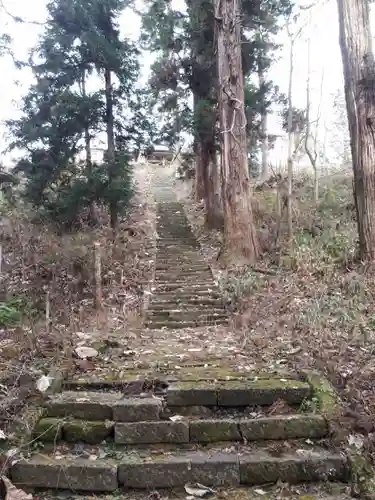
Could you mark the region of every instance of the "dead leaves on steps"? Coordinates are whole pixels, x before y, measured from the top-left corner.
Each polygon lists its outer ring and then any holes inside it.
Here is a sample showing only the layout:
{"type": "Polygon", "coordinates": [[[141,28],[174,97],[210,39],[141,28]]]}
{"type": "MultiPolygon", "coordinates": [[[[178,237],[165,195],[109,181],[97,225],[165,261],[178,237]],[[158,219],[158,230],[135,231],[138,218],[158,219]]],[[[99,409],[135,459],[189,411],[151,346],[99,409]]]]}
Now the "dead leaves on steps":
{"type": "Polygon", "coordinates": [[[1,476],[0,490],[1,494],[1,498],[5,500],[32,500],[33,496],[24,492],[23,490],[17,489],[7,477],[1,476]]]}

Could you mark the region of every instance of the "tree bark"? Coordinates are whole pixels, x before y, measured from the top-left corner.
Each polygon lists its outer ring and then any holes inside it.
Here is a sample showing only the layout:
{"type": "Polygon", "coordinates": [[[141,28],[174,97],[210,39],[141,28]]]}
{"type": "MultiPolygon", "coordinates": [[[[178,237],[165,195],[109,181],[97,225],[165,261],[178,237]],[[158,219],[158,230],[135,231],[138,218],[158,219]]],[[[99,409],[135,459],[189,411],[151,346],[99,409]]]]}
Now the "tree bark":
{"type": "Polygon", "coordinates": [[[217,41],[217,63],[219,90],[220,125],[221,139],[221,172],[224,218],[223,247],[220,258],[227,264],[242,265],[253,263],[256,259],[259,253],[256,231],[254,226],[251,201],[246,141],[246,120],[244,106],[244,78],[242,68],[241,39],[241,28],[240,24],[241,14],[239,0],[215,0],[216,37],[217,41]]]}
{"type": "MultiPolygon", "coordinates": [[[[90,179],[92,172],[92,163],[91,144],[91,140],[89,127],[88,123],[85,123],[84,130],[85,151],[86,159],[86,167],[87,175],[90,179]]],[[[98,218],[96,212],[95,203],[96,202],[92,200],[89,205],[89,225],[94,226],[98,224],[98,218]]],[[[81,87],[82,93],[82,97],[85,98],[87,97],[86,86],[86,72],[84,68],[82,71],[82,82],[81,87]]]]}
{"type": "MultiPolygon", "coordinates": [[[[106,68],[104,73],[105,79],[106,118],[107,146],[108,176],[110,188],[115,188],[117,177],[117,170],[115,154],[114,124],[113,107],[112,82],[110,69],[106,68]]],[[[110,224],[112,229],[116,230],[118,222],[118,202],[115,194],[115,198],[111,199],[109,204],[110,224]]]]}
{"type": "MultiPolygon", "coordinates": [[[[305,141],[304,145],[305,147],[305,151],[313,168],[314,174],[314,202],[316,207],[319,200],[319,180],[317,168],[317,132],[319,124],[320,118],[319,114],[320,110],[318,112],[318,116],[316,122],[316,128],[314,136],[313,145],[312,150],[310,147],[309,141],[311,137],[311,108],[310,89],[311,67],[311,42],[309,37],[308,42],[308,50],[307,61],[308,71],[306,85],[306,126],[305,141]]],[[[321,99],[322,97],[322,85],[321,87],[321,99]]]]}
{"type": "Polygon", "coordinates": [[[219,169],[217,162],[215,147],[213,142],[210,144],[205,144],[205,153],[207,156],[205,174],[205,185],[207,186],[206,201],[206,219],[205,221],[208,228],[213,229],[223,229],[223,215],[221,201],[221,193],[219,169]]]}
{"type": "Polygon", "coordinates": [[[293,235],[292,199],[293,181],[293,145],[294,141],[293,124],[292,90],[294,66],[293,64],[294,48],[294,39],[290,35],[289,70],[288,101],[288,158],[287,162],[288,168],[287,197],[287,209],[288,231],[289,244],[292,245],[293,235]]]}
{"type": "Polygon", "coordinates": [[[367,0],[338,0],[340,44],[342,57],[345,86],[345,93],[349,127],[354,178],[354,193],[357,217],[360,259],[370,261],[375,261],[375,89],[374,58],[372,48],[372,40],[369,15],[369,5],[367,0]]]}
{"type": "MultiPolygon", "coordinates": [[[[265,104],[265,97],[263,92],[261,92],[260,126],[261,142],[261,157],[262,161],[261,180],[266,181],[269,176],[269,155],[268,132],[268,119],[267,112],[265,104]]],[[[264,73],[261,67],[260,63],[258,63],[258,71],[259,87],[261,90],[265,83],[264,73]]]]}
{"type": "MultiPolygon", "coordinates": [[[[204,173],[204,167],[202,159],[202,148],[201,142],[195,134],[194,141],[195,165],[195,169],[194,192],[196,201],[200,201],[205,198],[205,194],[204,173]]],[[[197,117],[199,106],[199,96],[193,91],[193,105],[195,121],[197,117]]]]}

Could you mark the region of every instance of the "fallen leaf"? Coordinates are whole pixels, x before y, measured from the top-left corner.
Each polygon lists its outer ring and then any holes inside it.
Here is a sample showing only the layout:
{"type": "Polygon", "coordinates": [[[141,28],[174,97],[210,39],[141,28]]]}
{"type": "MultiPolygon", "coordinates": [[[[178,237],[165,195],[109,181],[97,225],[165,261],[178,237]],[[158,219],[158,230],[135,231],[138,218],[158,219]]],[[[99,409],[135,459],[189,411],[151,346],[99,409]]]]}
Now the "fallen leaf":
{"type": "Polygon", "coordinates": [[[364,445],[364,437],[361,435],[354,435],[350,434],[348,438],[348,442],[350,446],[353,446],[358,450],[362,449],[364,445]]]}
{"type": "Polygon", "coordinates": [[[5,487],[6,493],[5,500],[32,500],[34,497],[30,494],[25,493],[24,491],[16,488],[7,477],[3,476],[2,475],[1,480],[5,487]]]}
{"type": "Polygon", "coordinates": [[[36,385],[37,389],[41,392],[46,392],[46,391],[49,387],[51,384],[51,378],[48,376],[43,375],[37,380],[36,385]]]}
{"type": "Polygon", "coordinates": [[[185,419],[185,417],[181,415],[173,415],[175,416],[171,416],[170,419],[172,422],[176,422],[181,421],[185,419]]]}
{"type": "Polygon", "coordinates": [[[98,351],[95,349],[91,347],[83,346],[75,348],[75,352],[80,359],[93,358],[98,356],[98,351]]]}
{"type": "Polygon", "coordinates": [[[77,359],[76,361],[75,359],[75,364],[82,372],[86,372],[94,368],[94,367],[93,363],[86,359],[77,359]]]}
{"type": "Polygon", "coordinates": [[[256,489],[253,491],[259,495],[266,495],[266,491],[265,491],[261,489],[256,489]]]}
{"type": "Polygon", "coordinates": [[[0,440],[5,440],[7,438],[5,433],[4,431],[0,429],[0,440]]]}
{"type": "Polygon", "coordinates": [[[186,483],[184,487],[186,492],[190,495],[194,497],[197,497],[202,498],[208,495],[215,493],[216,492],[212,489],[206,486],[199,483],[186,483]]]}

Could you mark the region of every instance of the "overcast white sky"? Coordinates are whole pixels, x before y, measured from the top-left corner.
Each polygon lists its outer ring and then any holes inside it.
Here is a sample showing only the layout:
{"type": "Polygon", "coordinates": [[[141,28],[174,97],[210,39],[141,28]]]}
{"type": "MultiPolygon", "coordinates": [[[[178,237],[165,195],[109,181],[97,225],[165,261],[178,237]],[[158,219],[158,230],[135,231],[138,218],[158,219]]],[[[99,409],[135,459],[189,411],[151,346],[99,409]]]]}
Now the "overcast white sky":
{"type": "MultiPolygon", "coordinates": [[[[314,9],[312,15],[312,21],[303,31],[301,36],[296,45],[294,61],[295,70],[293,95],[294,105],[304,107],[305,103],[307,66],[306,61],[307,48],[306,39],[310,36],[312,41],[311,45],[312,67],[312,91],[313,107],[316,107],[320,98],[320,90],[321,74],[324,69],[324,84],[323,107],[325,117],[329,119],[332,102],[332,95],[342,84],[342,66],[338,40],[337,6],[335,0],[319,0],[325,2],[322,6],[314,9]]],[[[29,69],[19,71],[14,68],[11,58],[3,57],[0,60],[0,91],[1,97],[0,112],[0,152],[5,146],[4,128],[1,123],[6,119],[17,115],[17,102],[26,91],[32,79],[29,69]]],[[[8,31],[14,40],[13,48],[18,58],[26,58],[29,50],[35,43],[41,30],[40,26],[29,24],[17,24],[4,17],[0,21],[0,29],[8,31]]],[[[4,4],[12,14],[30,20],[43,22],[46,17],[46,0],[4,0],[4,4]]],[[[270,76],[283,92],[287,93],[289,69],[288,53],[289,53],[288,39],[285,32],[279,36],[279,43],[283,44],[283,48],[280,52],[279,59],[270,72],[270,76]]],[[[120,23],[122,34],[137,38],[140,30],[140,21],[135,13],[127,12],[123,16],[120,23]]],[[[280,131],[276,117],[270,117],[270,129],[275,132],[280,131]]],[[[143,63],[143,73],[146,73],[151,59],[146,57],[143,63]]]]}

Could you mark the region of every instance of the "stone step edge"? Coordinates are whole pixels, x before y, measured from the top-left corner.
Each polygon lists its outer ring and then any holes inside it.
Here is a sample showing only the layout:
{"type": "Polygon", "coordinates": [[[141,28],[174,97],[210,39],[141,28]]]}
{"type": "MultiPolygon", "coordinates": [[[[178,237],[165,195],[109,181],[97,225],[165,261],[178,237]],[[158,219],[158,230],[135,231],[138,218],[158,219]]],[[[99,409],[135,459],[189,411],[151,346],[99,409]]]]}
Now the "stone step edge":
{"type": "Polygon", "coordinates": [[[225,319],[229,316],[225,308],[217,309],[185,309],[180,307],[175,309],[170,310],[166,309],[160,309],[154,310],[150,307],[147,311],[147,316],[149,321],[162,321],[166,320],[177,321],[188,321],[200,322],[201,320],[206,321],[225,319]]]}
{"type": "MultiPolygon", "coordinates": [[[[70,379],[63,381],[62,390],[75,392],[84,391],[89,391],[137,389],[139,394],[152,390],[158,394],[161,388],[163,393],[168,385],[177,382],[190,382],[194,380],[195,384],[212,381],[218,382],[239,381],[245,382],[254,380],[254,376],[248,373],[235,372],[231,375],[222,376],[218,373],[215,377],[211,376],[203,378],[201,375],[196,378],[190,377],[185,379],[181,378],[175,374],[171,374],[161,371],[154,371],[150,368],[144,372],[141,378],[114,379],[108,380],[99,378],[95,379],[91,378],[88,380],[84,378],[80,379],[70,379]]],[[[269,376],[261,373],[260,380],[270,380],[269,376]]],[[[204,364],[190,367],[191,369],[204,367],[204,364]]],[[[124,372],[132,372],[133,368],[127,369],[125,367],[124,372]]],[[[298,380],[291,377],[287,380],[298,380]]]]}
{"type": "Polygon", "coordinates": [[[121,487],[136,489],[149,489],[179,487],[189,482],[197,482],[210,486],[230,485],[232,486],[274,483],[278,481],[292,483],[333,480],[340,481],[348,481],[349,469],[346,457],[340,454],[321,452],[309,452],[276,457],[263,452],[259,453],[204,453],[199,452],[187,452],[174,456],[168,455],[151,457],[150,460],[138,459],[133,455],[118,462],[113,460],[73,458],[60,456],[59,459],[43,455],[35,455],[29,459],[20,460],[11,466],[11,479],[17,486],[26,487],[60,489],[97,492],[114,491],[121,487]]]}
{"type": "MultiPolygon", "coordinates": [[[[270,379],[242,379],[221,381],[217,380],[211,382],[203,381],[183,381],[164,383],[165,391],[164,398],[148,397],[124,397],[121,392],[101,393],[85,391],[65,391],[51,397],[45,405],[46,411],[50,417],[63,417],[68,414],[77,418],[84,418],[88,420],[143,421],[158,420],[163,408],[163,398],[168,407],[205,406],[222,407],[255,406],[269,406],[279,399],[284,399],[289,405],[298,405],[311,396],[311,387],[307,382],[291,379],[270,379]],[[90,412],[91,418],[87,417],[90,412]]],[[[136,381],[140,387],[143,390],[144,381],[136,381]]],[[[121,384],[129,387],[130,381],[121,384]]],[[[164,384],[158,379],[159,386],[164,384]]]]}
{"type": "Polygon", "coordinates": [[[227,407],[250,406],[258,405],[261,406],[268,406],[274,403],[277,399],[282,399],[289,404],[296,405],[301,403],[311,396],[312,389],[309,383],[299,380],[279,378],[271,378],[267,380],[261,379],[256,379],[245,381],[231,381],[210,383],[206,382],[197,383],[192,381],[186,382],[182,381],[169,385],[166,394],[166,401],[168,406],[212,406],[227,407]]]}
{"type": "Polygon", "coordinates": [[[328,431],[328,423],[321,415],[284,415],[268,417],[232,419],[193,419],[185,418],[181,421],[160,420],[156,421],[123,422],[103,420],[97,421],[90,421],[74,419],[64,419],[51,417],[41,418],[34,429],[34,438],[44,442],[66,441],[72,443],[81,441],[92,445],[101,443],[108,438],[113,438],[115,443],[130,445],[159,444],[167,443],[174,444],[231,442],[236,441],[244,442],[269,440],[308,439],[326,438],[328,431]]]}
{"type": "Polygon", "coordinates": [[[145,323],[145,328],[149,330],[158,330],[169,329],[169,330],[190,328],[191,329],[202,328],[200,327],[220,326],[220,325],[224,326],[228,325],[229,320],[227,319],[216,320],[208,321],[186,322],[170,321],[164,320],[166,321],[152,321],[150,318],[150,321],[145,323]]]}

